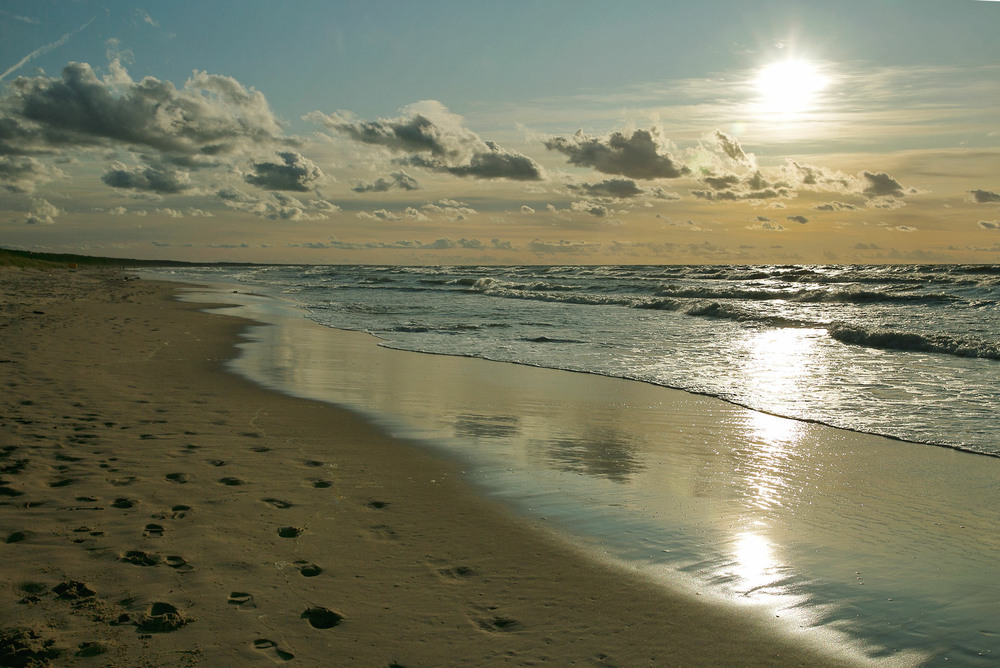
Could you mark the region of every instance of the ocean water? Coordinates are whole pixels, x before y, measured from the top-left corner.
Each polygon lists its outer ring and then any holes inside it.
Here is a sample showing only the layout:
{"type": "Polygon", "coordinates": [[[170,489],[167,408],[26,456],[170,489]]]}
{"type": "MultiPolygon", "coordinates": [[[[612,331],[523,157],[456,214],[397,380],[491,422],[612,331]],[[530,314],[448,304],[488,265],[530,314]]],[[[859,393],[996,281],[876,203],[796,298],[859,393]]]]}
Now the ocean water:
{"type": "Polygon", "coordinates": [[[470,478],[490,493],[600,554],[659,582],[735,606],[806,641],[847,653],[866,665],[991,665],[1000,652],[1000,422],[995,409],[1000,393],[1000,268],[991,266],[485,267],[254,266],[184,268],[157,277],[221,286],[190,300],[240,305],[231,311],[269,324],[250,331],[233,370],[279,390],[353,407],[399,434],[456,452],[470,478]],[[675,409],[671,387],[692,393],[675,409]],[[579,371],[570,384],[557,370],[579,371]],[[355,330],[377,336],[347,335],[335,330],[355,330]]]}
{"type": "Polygon", "coordinates": [[[767,413],[1000,457],[1000,266],[956,266],[683,266],[527,267],[272,266],[184,271],[193,278],[236,281],[263,293],[290,297],[303,305],[312,320],[330,327],[369,332],[394,349],[472,357],[627,378],[714,396],[767,413]]]}

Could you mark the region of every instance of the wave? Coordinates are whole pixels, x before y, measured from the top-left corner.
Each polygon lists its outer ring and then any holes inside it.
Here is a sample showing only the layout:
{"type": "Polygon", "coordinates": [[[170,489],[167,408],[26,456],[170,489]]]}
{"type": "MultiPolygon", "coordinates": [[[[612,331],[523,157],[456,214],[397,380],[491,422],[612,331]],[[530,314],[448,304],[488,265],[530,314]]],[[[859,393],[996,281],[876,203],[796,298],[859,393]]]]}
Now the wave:
{"type": "Polygon", "coordinates": [[[961,357],[1000,360],[1000,346],[984,341],[960,339],[940,334],[922,334],[911,332],[900,332],[883,329],[868,329],[846,326],[836,326],[828,328],[828,334],[834,339],[843,343],[887,350],[940,353],[961,357]]]}

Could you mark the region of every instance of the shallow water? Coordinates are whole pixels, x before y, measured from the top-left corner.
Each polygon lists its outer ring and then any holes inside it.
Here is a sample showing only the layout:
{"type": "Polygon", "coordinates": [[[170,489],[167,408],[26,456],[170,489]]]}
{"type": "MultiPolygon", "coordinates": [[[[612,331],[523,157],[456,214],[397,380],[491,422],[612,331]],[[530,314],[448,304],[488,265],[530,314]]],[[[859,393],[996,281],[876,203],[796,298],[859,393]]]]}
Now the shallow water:
{"type": "Polygon", "coordinates": [[[408,353],[379,347],[370,336],[316,326],[291,304],[265,297],[233,293],[227,291],[187,295],[186,299],[243,304],[231,312],[272,324],[251,329],[234,370],[268,387],[353,408],[398,435],[449,451],[481,488],[596,555],[638,571],[660,584],[735,606],[806,641],[854,653],[867,662],[987,665],[1000,650],[1000,591],[998,581],[1000,459],[923,446],[760,413],[711,398],[629,380],[448,356],[408,353]]]}
{"type": "Polygon", "coordinates": [[[315,321],[331,327],[369,332],[394,348],[474,357],[627,378],[711,395],[766,412],[872,433],[1000,455],[1000,302],[1000,268],[993,266],[938,266],[554,267],[478,267],[258,266],[184,269],[195,280],[237,281],[251,290],[299,301],[315,321]]]}

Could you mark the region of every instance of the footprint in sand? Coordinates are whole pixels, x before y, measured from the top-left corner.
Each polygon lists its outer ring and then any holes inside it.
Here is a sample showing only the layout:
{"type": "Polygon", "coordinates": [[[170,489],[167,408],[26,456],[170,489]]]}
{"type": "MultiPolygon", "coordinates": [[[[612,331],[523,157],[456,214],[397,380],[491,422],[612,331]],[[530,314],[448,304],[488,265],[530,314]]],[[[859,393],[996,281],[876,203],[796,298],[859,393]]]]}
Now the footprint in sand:
{"type": "Polygon", "coordinates": [[[166,475],[165,477],[168,481],[180,484],[183,484],[189,482],[191,478],[188,474],[179,472],[177,473],[171,473],[166,475]]]}
{"type": "Polygon", "coordinates": [[[252,645],[254,649],[265,653],[276,663],[288,661],[294,658],[294,654],[280,649],[275,642],[269,639],[262,638],[253,641],[252,645]]]}
{"type": "Polygon", "coordinates": [[[107,647],[98,642],[83,642],[78,645],[78,650],[74,655],[81,658],[88,658],[106,654],[108,651],[107,647]]]}
{"type": "Polygon", "coordinates": [[[305,577],[314,577],[319,575],[323,572],[321,567],[313,563],[302,560],[294,562],[301,575],[305,577]]]}
{"type": "Polygon", "coordinates": [[[165,557],[164,562],[167,566],[179,572],[188,572],[194,569],[183,557],[175,555],[172,555],[165,557]]]}
{"type": "Polygon", "coordinates": [[[122,497],[116,499],[111,505],[112,507],[120,509],[126,509],[131,508],[138,502],[135,500],[122,497]]]}
{"type": "Polygon", "coordinates": [[[386,502],[372,499],[364,505],[370,509],[380,510],[390,505],[386,502]]]}
{"type": "Polygon", "coordinates": [[[252,594],[245,592],[239,592],[235,591],[230,593],[227,603],[236,607],[241,610],[248,610],[257,608],[252,594]]]}
{"type": "Polygon", "coordinates": [[[246,484],[246,482],[238,478],[234,477],[223,477],[218,480],[218,482],[224,485],[231,486],[240,486],[246,484]]]}
{"type": "Polygon", "coordinates": [[[153,518],[162,520],[171,519],[180,519],[186,516],[187,511],[191,510],[191,507],[183,504],[179,504],[172,507],[170,511],[159,513],[152,515],[153,518]]]}
{"type": "Polygon", "coordinates": [[[136,565],[145,567],[156,566],[160,561],[159,556],[136,550],[132,550],[127,552],[119,558],[122,561],[136,565]]]}
{"type": "Polygon", "coordinates": [[[327,629],[332,628],[340,624],[344,617],[343,615],[324,607],[312,607],[304,611],[300,616],[302,619],[306,619],[313,628],[320,629],[327,629]]]}
{"type": "Polygon", "coordinates": [[[164,527],[158,524],[150,523],[145,526],[144,530],[143,535],[147,537],[162,537],[164,531],[164,527]]]}
{"type": "Polygon", "coordinates": [[[294,505],[290,502],[274,498],[265,498],[261,500],[267,504],[275,508],[282,509],[286,509],[291,507],[294,505]]]}
{"type": "Polygon", "coordinates": [[[333,486],[333,482],[326,480],[314,480],[312,486],[318,489],[324,489],[329,488],[333,486]]]}
{"type": "Polygon", "coordinates": [[[68,580],[59,584],[52,588],[53,593],[60,599],[74,601],[95,596],[97,593],[82,582],[74,580],[68,580]]]}
{"type": "Polygon", "coordinates": [[[303,533],[304,529],[299,528],[290,526],[278,528],[278,535],[283,538],[295,538],[303,533]]]}
{"type": "Polygon", "coordinates": [[[164,602],[154,602],[147,613],[136,622],[137,631],[148,633],[161,633],[172,632],[193,621],[185,616],[172,604],[164,602]]]}
{"type": "Polygon", "coordinates": [[[515,631],[521,626],[518,621],[508,617],[499,616],[495,616],[491,618],[478,620],[478,625],[484,630],[491,632],[508,632],[515,631]]]}

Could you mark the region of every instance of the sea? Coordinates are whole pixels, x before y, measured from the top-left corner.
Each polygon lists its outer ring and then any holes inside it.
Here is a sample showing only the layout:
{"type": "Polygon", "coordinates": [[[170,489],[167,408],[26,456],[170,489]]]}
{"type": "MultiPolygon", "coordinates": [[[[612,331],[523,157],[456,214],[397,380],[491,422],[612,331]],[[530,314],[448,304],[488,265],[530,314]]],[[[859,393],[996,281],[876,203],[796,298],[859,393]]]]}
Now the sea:
{"type": "MultiPolygon", "coordinates": [[[[226,286],[226,292],[284,303],[300,318],[324,327],[371,334],[381,347],[440,356],[475,358],[678,390],[808,429],[828,427],[891,439],[901,454],[945,450],[961,464],[985,472],[968,504],[981,523],[990,524],[1000,501],[1000,341],[1000,265],[503,266],[221,265],[153,271],[152,277],[226,286]]],[[[897,620],[891,611],[892,592],[884,589],[860,597],[846,586],[864,578],[860,565],[844,580],[823,571],[836,561],[815,556],[825,550],[837,551],[835,534],[828,545],[790,546],[786,537],[778,560],[757,533],[691,541],[692,532],[707,531],[674,513],[659,524],[627,501],[654,493],[630,488],[613,475],[565,466],[559,475],[525,475],[506,496],[540,516],[566,518],[560,529],[599,543],[615,558],[692,576],[695,588],[735,589],[743,598],[766,597],[770,611],[813,610],[798,620],[798,628],[827,628],[850,637],[864,661],[894,661],[902,665],[987,665],[1000,656],[1000,582],[992,540],[916,533],[906,540],[941,546],[940,561],[927,554],[925,571],[907,571],[885,586],[909,601],[897,620]],[[739,584],[740,551],[767,555],[750,595],[739,584]],[[949,568],[962,583],[962,604],[946,585],[900,590],[916,578],[949,582],[949,568]],[[570,487],[588,501],[569,512],[538,499],[563,496],[570,487]],[[580,514],[607,517],[603,522],[581,520],[580,514]]],[[[452,430],[453,447],[492,452],[497,472],[512,455],[495,453],[496,443],[519,433],[506,416],[494,416],[489,429],[452,430]]],[[[389,405],[346,397],[329,399],[403,423],[410,419],[389,405]]],[[[934,473],[913,483],[915,498],[936,485],[934,473]]],[[[892,571],[894,554],[878,554],[879,567],[892,571]]],[[[629,448],[645,448],[646,436],[625,438],[629,448]]],[[[873,505],[909,502],[871,498],[873,505]]],[[[505,486],[498,474],[483,484],[505,486]]],[[[414,426],[410,435],[436,438],[414,426]]],[[[791,519],[804,511],[780,508],[791,519]]],[[[940,471],[945,490],[955,482],[940,471]]],[[[984,536],[1000,527],[983,525],[984,536]]]]}

